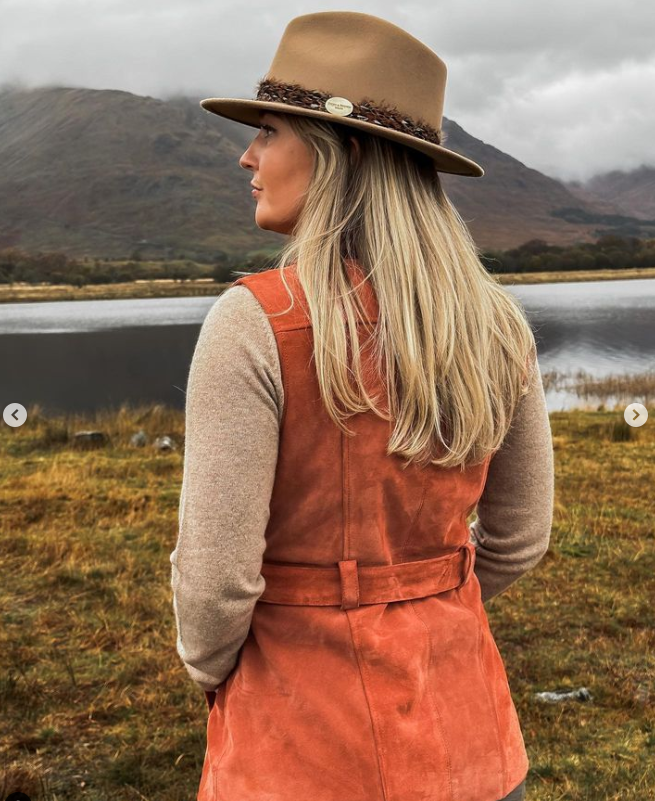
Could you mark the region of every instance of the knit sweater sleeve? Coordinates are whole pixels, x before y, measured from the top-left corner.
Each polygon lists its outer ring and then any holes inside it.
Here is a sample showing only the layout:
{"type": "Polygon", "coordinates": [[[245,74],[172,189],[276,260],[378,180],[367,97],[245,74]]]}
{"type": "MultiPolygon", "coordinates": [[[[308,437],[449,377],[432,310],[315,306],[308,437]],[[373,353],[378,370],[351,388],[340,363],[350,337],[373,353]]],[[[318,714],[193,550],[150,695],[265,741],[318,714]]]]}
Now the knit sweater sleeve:
{"type": "Polygon", "coordinates": [[[184,465],[179,507],[178,540],[170,558],[172,566],[171,582],[177,631],[177,650],[191,678],[205,691],[214,691],[236,666],[238,653],[247,636],[255,604],[266,586],[261,571],[278,451],[279,427],[283,405],[283,390],[277,347],[270,323],[252,292],[239,284],[224,291],[211,308],[202,325],[191,362],[186,391],[184,465]]]}
{"type": "Polygon", "coordinates": [[[525,573],[535,567],[548,550],[553,516],[554,492],[554,458],[550,425],[543,384],[537,359],[528,391],[519,401],[509,430],[499,450],[491,459],[486,484],[476,509],[477,519],[470,526],[470,539],[476,549],[475,573],[480,582],[482,602],[486,602],[503,591],[525,573]]]}

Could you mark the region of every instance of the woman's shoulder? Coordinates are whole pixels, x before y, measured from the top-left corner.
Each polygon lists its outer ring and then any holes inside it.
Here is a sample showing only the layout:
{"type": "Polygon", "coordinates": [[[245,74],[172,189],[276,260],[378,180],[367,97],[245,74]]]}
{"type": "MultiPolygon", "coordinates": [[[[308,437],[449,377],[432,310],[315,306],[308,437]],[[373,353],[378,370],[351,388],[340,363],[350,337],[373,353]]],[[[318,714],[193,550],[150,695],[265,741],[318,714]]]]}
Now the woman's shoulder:
{"type": "Polygon", "coordinates": [[[214,360],[219,352],[225,355],[221,360],[223,370],[232,374],[256,374],[269,385],[273,386],[281,414],[284,398],[280,360],[275,337],[270,321],[261,305],[251,291],[243,284],[230,286],[222,292],[210,309],[203,324],[202,340],[212,343],[209,349],[214,360]]]}

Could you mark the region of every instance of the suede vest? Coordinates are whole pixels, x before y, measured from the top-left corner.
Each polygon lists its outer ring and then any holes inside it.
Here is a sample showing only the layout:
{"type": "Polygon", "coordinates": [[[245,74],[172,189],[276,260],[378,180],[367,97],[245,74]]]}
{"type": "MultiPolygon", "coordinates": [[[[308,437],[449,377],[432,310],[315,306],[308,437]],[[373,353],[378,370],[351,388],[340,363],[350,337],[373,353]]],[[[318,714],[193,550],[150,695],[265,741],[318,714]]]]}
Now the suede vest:
{"type": "MultiPolygon", "coordinates": [[[[481,599],[467,519],[483,492],[491,457],[465,468],[418,467],[386,451],[392,424],[371,412],[350,416],[345,425],[356,433],[350,438],[335,425],[322,404],[314,363],[312,329],[302,290],[292,265],[283,271],[294,296],[293,310],[279,269],[242,277],[233,283],[247,286],[268,315],[285,312],[269,318],[278,348],[284,392],[284,408],[262,570],[267,586],[254,608],[250,629],[233,671],[218,688],[207,720],[207,744],[198,801],[500,801],[526,777],[529,763],[504,664],[493,637],[481,599]]],[[[368,281],[359,289],[369,320],[374,323],[379,309],[368,281]]],[[[369,370],[367,388],[386,398],[382,382],[369,370]]],[[[353,262],[346,263],[352,280],[363,277],[353,262]]]]}

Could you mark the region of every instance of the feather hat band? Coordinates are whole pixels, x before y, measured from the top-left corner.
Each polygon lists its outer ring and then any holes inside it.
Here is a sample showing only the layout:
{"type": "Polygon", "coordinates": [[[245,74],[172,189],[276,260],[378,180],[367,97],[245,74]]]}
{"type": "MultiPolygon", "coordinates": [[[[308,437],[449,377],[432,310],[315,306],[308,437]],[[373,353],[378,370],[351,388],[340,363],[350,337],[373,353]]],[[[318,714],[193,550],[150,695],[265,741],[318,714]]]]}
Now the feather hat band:
{"type": "Polygon", "coordinates": [[[345,11],[328,11],[302,15],[291,20],[284,31],[267,74],[258,82],[255,99],[207,98],[199,103],[208,112],[254,127],[260,127],[259,112],[266,111],[309,116],[360,129],[419,150],[433,159],[438,171],[474,177],[484,176],[484,169],[474,161],[443,146],[446,136],[441,130],[447,71],[445,63],[428,47],[401,28],[385,20],[365,13],[345,11]]]}

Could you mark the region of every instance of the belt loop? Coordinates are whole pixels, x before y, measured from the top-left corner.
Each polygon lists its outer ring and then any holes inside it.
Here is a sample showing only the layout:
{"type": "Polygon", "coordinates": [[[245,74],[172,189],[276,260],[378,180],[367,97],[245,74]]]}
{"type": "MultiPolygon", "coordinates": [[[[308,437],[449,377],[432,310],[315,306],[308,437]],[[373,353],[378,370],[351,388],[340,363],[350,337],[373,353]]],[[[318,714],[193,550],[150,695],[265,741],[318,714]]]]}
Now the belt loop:
{"type": "Polygon", "coordinates": [[[341,609],[345,610],[359,607],[359,585],[356,559],[342,560],[338,562],[341,584],[341,596],[342,598],[341,609]]]}
{"type": "Polygon", "coordinates": [[[475,545],[469,541],[465,546],[467,550],[467,562],[462,583],[465,584],[469,579],[473,571],[475,562],[476,552],[475,545]]]}

